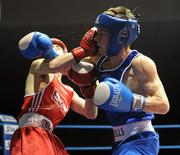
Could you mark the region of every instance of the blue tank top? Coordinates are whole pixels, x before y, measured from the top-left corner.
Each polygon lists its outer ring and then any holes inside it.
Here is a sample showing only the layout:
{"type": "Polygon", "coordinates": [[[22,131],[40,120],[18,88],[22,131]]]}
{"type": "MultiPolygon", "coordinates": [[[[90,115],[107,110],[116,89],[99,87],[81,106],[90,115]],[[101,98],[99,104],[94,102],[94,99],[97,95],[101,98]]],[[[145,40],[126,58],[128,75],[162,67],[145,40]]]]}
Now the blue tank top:
{"type": "MultiPolygon", "coordinates": [[[[136,56],[140,54],[138,51],[134,50],[133,50],[121,64],[117,67],[113,69],[103,69],[102,66],[103,62],[105,62],[108,58],[108,56],[103,56],[97,61],[96,66],[97,71],[99,76],[99,82],[103,81],[105,77],[111,77],[120,80],[122,83],[123,77],[124,75],[127,70],[128,69],[130,68],[133,60],[136,56]]],[[[129,123],[134,122],[145,120],[150,120],[154,118],[154,114],[153,113],[145,112],[115,112],[104,110],[106,114],[108,119],[112,126],[116,126],[125,124],[129,123]]]]}

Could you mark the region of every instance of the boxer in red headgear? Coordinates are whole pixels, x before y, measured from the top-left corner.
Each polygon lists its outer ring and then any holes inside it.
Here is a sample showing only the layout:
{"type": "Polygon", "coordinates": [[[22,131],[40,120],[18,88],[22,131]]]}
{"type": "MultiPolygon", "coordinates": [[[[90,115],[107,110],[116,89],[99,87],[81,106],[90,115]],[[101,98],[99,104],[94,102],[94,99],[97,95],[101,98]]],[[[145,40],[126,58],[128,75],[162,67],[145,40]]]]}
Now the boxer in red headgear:
{"type": "MultiPolygon", "coordinates": [[[[52,133],[53,129],[62,121],[67,114],[70,108],[76,112],[90,119],[95,119],[97,115],[97,107],[93,104],[91,100],[85,100],[79,97],[75,91],[69,86],[62,83],[61,80],[62,73],[54,70],[48,69],[48,64],[51,59],[46,57],[34,60],[31,65],[26,81],[25,90],[25,96],[21,111],[18,117],[19,124],[19,128],[14,132],[10,145],[10,155],[27,155],[31,154],[36,155],[64,155],[68,154],[64,147],[63,143],[52,133]]],[[[21,51],[31,53],[31,50],[26,49],[33,45],[34,50],[40,54],[35,54],[34,59],[36,56],[41,57],[45,55],[48,56],[52,51],[58,53],[56,54],[63,57],[63,53],[67,52],[67,49],[65,45],[62,41],[55,38],[49,39],[46,34],[40,33],[32,45],[32,37],[28,42],[27,36],[20,40],[19,44],[21,51]],[[42,44],[42,38],[47,40],[42,44]],[[41,40],[37,39],[39,36],[41,40]],[[43,53],[48,52],[45,54],[43,53]]],[[[26,55],[26,57],[31,59],[33,58],[26,55]]],[[[92,67],[88,67],[88,69],[92,69],[92,67]]],[[[87,67],[83,69],[86,71],[87,67]]]]}

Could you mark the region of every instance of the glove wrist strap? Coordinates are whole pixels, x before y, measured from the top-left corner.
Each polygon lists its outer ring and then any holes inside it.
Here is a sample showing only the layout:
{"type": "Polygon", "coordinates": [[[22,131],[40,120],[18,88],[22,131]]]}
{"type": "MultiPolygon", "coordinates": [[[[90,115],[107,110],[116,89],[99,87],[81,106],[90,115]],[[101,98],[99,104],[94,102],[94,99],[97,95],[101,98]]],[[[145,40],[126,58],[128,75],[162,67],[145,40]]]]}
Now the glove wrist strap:
{"type": "Polygon", "coordinates": [[[132,111],[140,112],[144,110],[143,109],[145,104],[145,97],[141,95],[136,94],[132,95],[134,96],[134,100],[132,106],[132,111]]]}
{"type": "Polygon", "coordinates": [[[77,63],[80,62],[81,59],[87,56],[87,54],[83,48],[79,47],[75,48],[71,51],[77,63]]]}

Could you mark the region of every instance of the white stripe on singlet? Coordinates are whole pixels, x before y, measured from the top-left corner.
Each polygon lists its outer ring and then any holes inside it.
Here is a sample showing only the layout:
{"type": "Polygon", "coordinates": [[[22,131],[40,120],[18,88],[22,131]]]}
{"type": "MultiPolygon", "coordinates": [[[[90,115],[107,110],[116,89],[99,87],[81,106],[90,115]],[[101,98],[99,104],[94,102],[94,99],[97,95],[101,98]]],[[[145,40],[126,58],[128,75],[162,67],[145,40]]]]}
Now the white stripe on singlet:
{"type": "Polygon", "coordinates": [[[29,112],[36,112],[37,111],[39,106],[41,103],[42,98],[44,93],[44,90],[42,91],[37,94],[36,93],[34,97],[33,95],[33,99],[31,103],[31,107],[29,108],[29,112]]]}

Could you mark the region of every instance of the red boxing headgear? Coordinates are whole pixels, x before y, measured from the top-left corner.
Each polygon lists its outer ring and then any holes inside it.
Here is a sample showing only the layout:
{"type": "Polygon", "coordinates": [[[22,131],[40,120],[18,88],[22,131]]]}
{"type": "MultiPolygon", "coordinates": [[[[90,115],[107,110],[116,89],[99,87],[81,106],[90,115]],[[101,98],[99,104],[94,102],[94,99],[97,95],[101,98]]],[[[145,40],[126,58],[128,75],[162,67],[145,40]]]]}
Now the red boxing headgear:
{"type": "Polygon", "coordinates": [[[65,53],[67,53],[67,48],[64,42],[59,39],[55,38],[51,38],[52,43],[55,44],[56,44],[62,47],[65,53]]]}

